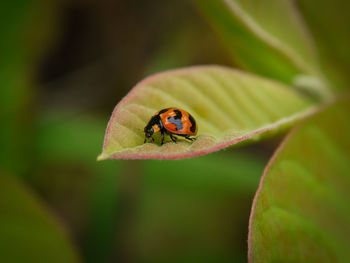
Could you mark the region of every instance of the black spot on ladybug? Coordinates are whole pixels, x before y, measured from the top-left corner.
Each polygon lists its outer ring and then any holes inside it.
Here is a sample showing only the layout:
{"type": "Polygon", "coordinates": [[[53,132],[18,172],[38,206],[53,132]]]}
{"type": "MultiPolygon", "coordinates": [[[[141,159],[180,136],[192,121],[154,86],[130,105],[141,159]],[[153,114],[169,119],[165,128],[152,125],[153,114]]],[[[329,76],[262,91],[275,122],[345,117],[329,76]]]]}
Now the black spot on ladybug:
{"type": "Polygon", "coordinates": [[[191,132],[195,132],[196,128],[196,123],[194,119],[191,115],[189,115],[189,119],[192,125],[191,124],[190,130],[191,132]]]}
{"type": "Polygon", "coordinates": [[[171,108],[167,108],[165,109],[164,109],[158,112],[160,113],[158,113],[159,115],[166,112],[171,108]]]}
{"type": "Polygon", "coordinates": [[[176,119],[181,119],[182,118],[182,114],[181,111],[178,110],[174,110],[174,111],[176,114],[176,119]]]}

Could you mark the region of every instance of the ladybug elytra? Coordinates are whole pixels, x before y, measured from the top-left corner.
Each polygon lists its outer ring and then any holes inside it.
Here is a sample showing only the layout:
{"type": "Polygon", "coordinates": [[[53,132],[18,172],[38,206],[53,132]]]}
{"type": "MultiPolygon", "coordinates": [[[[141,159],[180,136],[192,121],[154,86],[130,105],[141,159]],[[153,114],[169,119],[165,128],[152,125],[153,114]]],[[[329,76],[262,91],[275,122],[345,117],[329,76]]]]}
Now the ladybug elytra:
{"type": "Polygon", "coordinates": [[[161,132],[162,137],[161,146],[164,141],[164,134],[168,134],[173,142],[177,142],[177,138],[173,135],[181,136],[191,141],[196,139],[189,137],[196,135],[198,128],[196,122],[192,116],[187,112],[181,109],[177,108],[167,108],[159,111],[154,115],[152,117],[144,129],[145,135],[145,139],[144,144],[150,138],[152,143],[154,140],[152,135],[157,132],[161,132]]]}

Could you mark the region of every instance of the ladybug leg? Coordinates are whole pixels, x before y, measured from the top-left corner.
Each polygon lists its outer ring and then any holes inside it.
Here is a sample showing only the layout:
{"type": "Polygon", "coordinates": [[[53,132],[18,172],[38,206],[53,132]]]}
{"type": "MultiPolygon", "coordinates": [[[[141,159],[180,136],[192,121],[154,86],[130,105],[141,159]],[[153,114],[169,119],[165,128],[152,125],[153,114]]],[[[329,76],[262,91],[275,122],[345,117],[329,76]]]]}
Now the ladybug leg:
{"type": "Polygon", "coordinates": [[[161,140],[161,145],[163,145],[164,141],[164,133],[165,132],[161,131],[162,141],[161,140]]]}
{"type": "Polygon", "coordinates": [[[144,143],[146,143],[147,139],[148,138],[145,138],[144,143]]]}
{"type": "Polygon", "coordinates": [[[155,142],[154,141],[154,138],[152,136],[151,138],[151,143],[155,142]]]}
{"type": "Polygon", "coordinates": [[[177,138],[172,135],[174,134],[169,134],[172,141],[175,143],[177,142],[177,138]]]}
{"type": "Polygon", "coordinates": [[[184,136],[185,138],[191,141],[193,141],[197,139],[194,137],[188,137],[191,135],[188,135],[184,136]]]}

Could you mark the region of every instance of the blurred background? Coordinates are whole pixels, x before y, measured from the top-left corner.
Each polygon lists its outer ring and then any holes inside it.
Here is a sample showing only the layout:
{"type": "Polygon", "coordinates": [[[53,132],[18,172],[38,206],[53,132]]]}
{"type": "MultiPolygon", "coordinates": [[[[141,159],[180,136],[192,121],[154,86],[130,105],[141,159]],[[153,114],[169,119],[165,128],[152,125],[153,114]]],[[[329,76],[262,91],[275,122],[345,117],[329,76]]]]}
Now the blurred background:
{"type": "Polygon", "coordinates": [[[116,160],[96,162],[96,157],[101,151],[105,128],[114,107],[138,81],[150,74],[169,69],[199,64],[218,64],[234,66],[206,21],[191,3],[185,0],[161,1],[59,0],[55,1],[35,0],[3,0],[0,5],[0,243],[0,262],[246,262],[248,222],[251,203],[264,167],[277,142],[269,142],[239,149],[229,149],[216,153],[187,160],[167,161],[134,161],[116,160]]]}

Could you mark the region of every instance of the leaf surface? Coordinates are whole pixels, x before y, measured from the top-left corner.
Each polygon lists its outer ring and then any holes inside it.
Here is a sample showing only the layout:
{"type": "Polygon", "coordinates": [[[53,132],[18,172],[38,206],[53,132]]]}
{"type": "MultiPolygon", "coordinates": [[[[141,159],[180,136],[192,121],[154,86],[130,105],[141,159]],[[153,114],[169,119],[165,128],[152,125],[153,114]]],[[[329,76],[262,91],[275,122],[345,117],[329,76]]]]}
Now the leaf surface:
{"type": "Polygon", "coordinates": [[[250,141],[259,139],[261,135],[271,135],[290,126],[295,121],[314,110],[312,103],[294,90],[283,84],[220,66],[201,66],[164,72],[147,78],[139,83],[116,107],[109,122],[106,132],[102,155],[99,156],[99,160],[110,158],[145,158],[176,159],[205,154],[242,141],[250,141]],[[169,137],[163,146],[159,146],[160,134],[156,133],[156,143],[149,143],[143,144],[144,138],[143,130],[150,118],[159,110],[168,107],[176,107],[186,110],[196,119],[198,127],[197,140],[192,143],[179,139],[178,143],[169,142],[169,137]]]}
{"type": "Polygon", "coordinates": [[[312,117],[291,133],[271,160],[261,180],[259,189],[254,200],[250,219],[249,252],[250,262],[343,262],[350,262],[350,252],[349,248],[350,240],[350,196],[349,192],[350,182],[350,127],[347,117],[350,113],[350,101],[346,100],[338,103],[312,117]]]}
{"type": "Polygon", "coordinates": [[[63,262],[72,263],[79,262],[78,257],[67,237],[64,230],[28,188],[15,178],[5,175],[0,172],[0,262],[25,262],[29,263],[46,262],[59,263],[63,262]]]}
{"type": "Polygon", "coordinates": [[[196,4],[211,23],[215,31],[217,32],[235,61],[245,68],[261,75],[274,78],[291,84],[293,80],[298,74],[303,74],[315,76],[319,76],[319,66],[318,59],[312,38],[304,24],[302,18],[295,7],[293,1],[285,0],[263,0],[259,1],[251,0],[220,0],[216,1],[210,0],[193,0],[196,4]]]}

